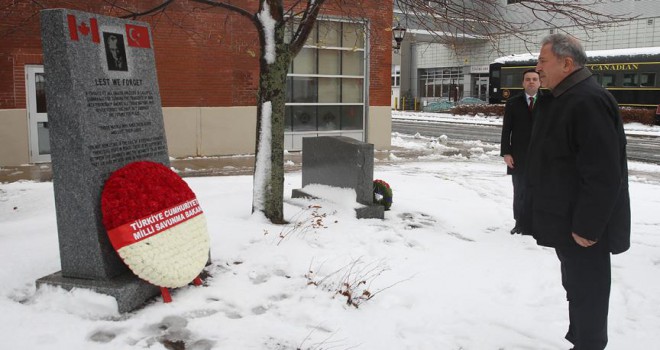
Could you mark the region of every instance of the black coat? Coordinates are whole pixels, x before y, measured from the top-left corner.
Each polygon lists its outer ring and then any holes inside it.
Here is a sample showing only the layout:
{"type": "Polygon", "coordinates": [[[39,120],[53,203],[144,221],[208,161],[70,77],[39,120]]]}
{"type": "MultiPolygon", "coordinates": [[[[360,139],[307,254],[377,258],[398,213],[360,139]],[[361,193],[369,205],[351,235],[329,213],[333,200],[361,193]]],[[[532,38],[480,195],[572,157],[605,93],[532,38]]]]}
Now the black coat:
{"type": "Polygon", "coordinates": [[[505,108],[501,140],[501,150],[500,155],[503,156],[508,154],[512,156],[514,161],[514,168],[512,169],[507,166],[507,174],[522,174],[524,170],[526,157],[532,129],[532,114],[529,110],[525,92],[508,99],[505,108]]]}
{"type": "Polygon", "coordinates": [[[527,175],[529,197],[525,207],[525,224],[531,224],[531,231],[538,244],[553,247],[563,247],[576,245],[571,235],[572,231],[585,238],[606,244],[611,253],[621,253],[630,247],[630,207],[626,150],[626,139],[617,103],[610,93],[599,85],[587,69],[583,68],[564,79],[554,90],[537,101],[535,120],[528,154],[527,175]]]}

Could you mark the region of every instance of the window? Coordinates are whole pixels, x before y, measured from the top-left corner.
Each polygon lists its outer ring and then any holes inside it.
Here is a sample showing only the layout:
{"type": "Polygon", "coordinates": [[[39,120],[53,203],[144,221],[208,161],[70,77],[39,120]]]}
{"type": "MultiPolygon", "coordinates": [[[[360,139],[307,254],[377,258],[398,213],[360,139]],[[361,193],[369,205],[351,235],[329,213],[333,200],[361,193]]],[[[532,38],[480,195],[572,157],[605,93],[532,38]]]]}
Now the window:
{"type": "Polygon", "coordinates": [[[287,90],[285,130],[291,132],[349,130],[364,130],[365,88],[365,31],[363,23],[318,20],[304,47],[293,60],[287,79],[287,90]]]}
{"type": "Polygon", "coordinates": [[[400,78],[401,74],[400,69],[401,68],[400,65],[393,65],[392,68],[392,79],[391,83],[392,87],[399,87],[400,85],[400,78]]]}
{"type": "Polygon", "coordinates": [[[291,108],[291,111],[293,119],[293,131],[308,131],[317,130],[317,112],[315,106],[296,106],[296,108],[291,108]]]}
{"type": "Polygon", "coordinates": [[[638,75],[635,73],[626,73],[624,74],[623,75],[623,86],[629,87],[638,86],[639,86],[639,82],[638,75]]]}
{"type": "Polygon", "coordinates": [[[36,73],[34,76],[35,83],[36,105],[36,109],[37,113],[47,113],[46,96],[45,77],[45,73],[36,73]]]}
{"type": "Polygon", "coordinates": [[[47,111],[46,94],[45,88],[46,82],[46,76],[44,72],[43,66],[39,66],[25,65],[26,81],[28,125],[29,149],[31,162],[50,162],[50,143],[49,145],[50,131],[47,111]]]}
{"type": "Polygon", "coordinates": [[[434,97],[444,99],[449,99],[454,100],[457,95],[462,95],[463,83],[463,72],[462,67],[450,67],[448,68],[442,68],[420,69],[419,74],[419,82],[421,97],[434,97]]]}
{"type": "Polygon", "coordinates": [[[613,74],[603,74],[601,84],[601,86],[606,87],[610,87],[615,85],[615,75],[613,74]]]}
{"type": "Polygon", "coordinates": [[[298,54],[295,58],[295,64],[292,65],[293,69],[293,73],[298,74],[311,74],[316,73],[317,69],[317,59],[316,55],[318,50],[307,48],[302,48],[298,54]]]}
{"type": "Polygon", "coordinates": [[[515,79],[515,78],[517,74],[512,70],[503,70],[502,73],[502,77],[500,87],[503,88],[518,88],[520,87],[522,83],[521,84],[522,79],[515,79]]]}
{"type": "Polygon", "coordinates": [[[640,86],[645,87],[654,87],[655,85],[655,73],[641,73],[640,76],[640,86]]]}

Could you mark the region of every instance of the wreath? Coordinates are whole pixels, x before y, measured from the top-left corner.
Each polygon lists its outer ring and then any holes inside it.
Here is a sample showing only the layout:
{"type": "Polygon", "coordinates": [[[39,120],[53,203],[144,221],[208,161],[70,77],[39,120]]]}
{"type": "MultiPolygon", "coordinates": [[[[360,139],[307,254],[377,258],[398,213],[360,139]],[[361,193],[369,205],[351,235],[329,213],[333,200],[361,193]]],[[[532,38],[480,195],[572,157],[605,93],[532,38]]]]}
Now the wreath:
{"type": "MultiPolygon", "coordinates": [[[[204,214],[194,193],[183,179],[163,164],[147,161],[137,161],[129,164],[113,172],[103,186],[101,201],[102,221],[107,231],[110,242],[120,257],[137,276],[146,281],[157,286],[168,288],[182,287],[193,281],[198,284],[197,278],[207,262],[210,242],[204,214]]],[[[163,292],[164,301],[170,297],[163,292]]]]}
{"type": "Polygon", "coordinates": [[[385,210],[389,210],[392,204],[393,193],[391,188],[389,184],[382,180],[373,180],[373,202],[376,204],[383,205],[385,210]]]}

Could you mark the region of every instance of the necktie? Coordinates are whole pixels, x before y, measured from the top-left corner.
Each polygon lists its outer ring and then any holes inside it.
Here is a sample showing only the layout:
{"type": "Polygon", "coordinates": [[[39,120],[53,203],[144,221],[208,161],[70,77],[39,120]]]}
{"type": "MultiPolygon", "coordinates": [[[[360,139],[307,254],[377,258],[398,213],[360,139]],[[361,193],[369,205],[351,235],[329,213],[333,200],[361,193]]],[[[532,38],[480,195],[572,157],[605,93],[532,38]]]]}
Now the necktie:
{"type": "Polygon", "coordinates": [[[533,111],[532,110],[534,106],[534,97],[529,97],[529,103],[528,105],[529,111],[533,111]]]}

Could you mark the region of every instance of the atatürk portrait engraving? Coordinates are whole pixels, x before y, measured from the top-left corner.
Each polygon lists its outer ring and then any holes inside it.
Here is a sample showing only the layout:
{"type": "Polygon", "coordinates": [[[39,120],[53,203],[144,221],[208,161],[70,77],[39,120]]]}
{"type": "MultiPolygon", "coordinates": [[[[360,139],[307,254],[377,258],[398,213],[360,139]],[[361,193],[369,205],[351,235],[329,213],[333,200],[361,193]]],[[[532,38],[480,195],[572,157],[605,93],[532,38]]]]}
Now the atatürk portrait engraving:
{"type": "Polygon", "coordinates": [[[108,66],[108,70],[113,71],[128,71],[127,62],[125,52],[124,39],[123,35],[114,33],[103,32],[103,36],[105,45],[105,52],[108,66]]]}

